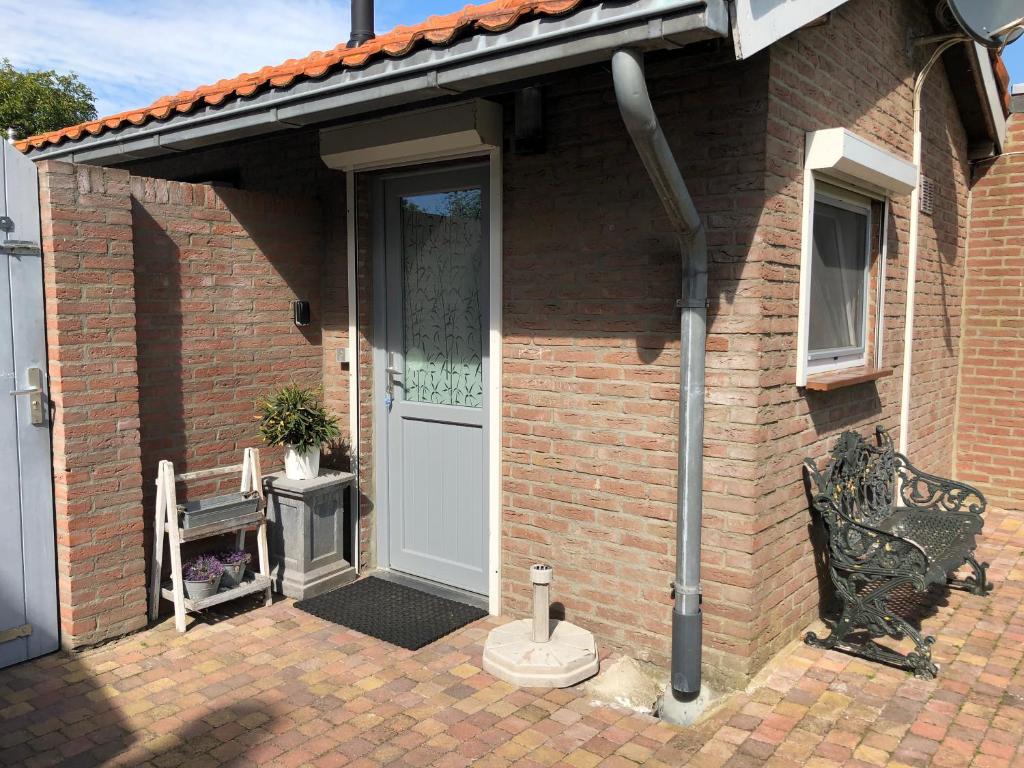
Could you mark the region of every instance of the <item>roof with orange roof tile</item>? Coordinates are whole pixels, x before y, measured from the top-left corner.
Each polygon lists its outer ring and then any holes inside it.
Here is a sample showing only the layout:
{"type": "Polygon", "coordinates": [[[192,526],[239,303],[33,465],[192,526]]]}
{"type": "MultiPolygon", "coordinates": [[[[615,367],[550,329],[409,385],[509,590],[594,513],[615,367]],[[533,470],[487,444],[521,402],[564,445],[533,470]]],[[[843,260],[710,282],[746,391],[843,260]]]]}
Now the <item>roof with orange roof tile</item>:
{"type": "MultiPolygon", "coordinates": [[[[141,126],[154,121],[162,122],[207,106],[217,106],[229,101],[256,96],[265,92],[289,87],[301,81],[320,79],[340,70],[361,68],[377,60],[386,58],[399,59],[425,47],[445,48],[476,33],[505,32],[532,19],[565,15],[583,7],[597,5],[600,0],[494,0],[481,5],[471,5],[451,14],[430,17],[415,26],[399,26],[355,48],[348,48],[344,41],[327,52],[315,51],[300,59],[291,59],[280,64],[158,99],[148,107],[127,111],[16,141],[13,146],[24,152],[43,149],[132,126],[141,126]]],[[[1009,77],[1001,56],[992,54],[993,65],[1004,113],[1009,113],[1009,77]]]]}
{"type": "Polygon", "coordinates": [[[378,58],[401,58],[424,46],[447,47],[465,35],[480,32],[504,32],[532,18],[563,15],[583,6],[595,4],[598,0],[496,0],[479,6],[470,5],[457,12],[441,16],[432,16],[416,26],[399,26],[355,48],[347,48],[345,42],[326,52],[316,51],[301,59],[292,59],[280,64],[159,99],[148,107],[131,110],[16,141],[14,146],[24,152],[100,134],[127,126],[139,126],[152,121],[164,121],[206,105],[215,106],[229,100],[249,97],[270,89],[283,89],[301,80],[321,78],[340,69],[361,67],[378,58]]]}

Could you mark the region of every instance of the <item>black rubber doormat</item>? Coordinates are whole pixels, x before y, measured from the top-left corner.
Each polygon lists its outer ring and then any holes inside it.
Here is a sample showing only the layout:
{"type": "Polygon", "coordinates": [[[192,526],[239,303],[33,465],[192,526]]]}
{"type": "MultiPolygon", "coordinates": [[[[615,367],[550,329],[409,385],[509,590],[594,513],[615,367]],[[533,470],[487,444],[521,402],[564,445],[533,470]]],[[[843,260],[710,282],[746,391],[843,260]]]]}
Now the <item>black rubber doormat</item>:
{"type": "Polygon", "coordinates": [[[296,607],[310,614],[406,649],[417,650],[486,615],[486,611],[476,607],[440,597],[400,584],[373,577],[368,577],[327,593],[296,603],[296,607]]]}

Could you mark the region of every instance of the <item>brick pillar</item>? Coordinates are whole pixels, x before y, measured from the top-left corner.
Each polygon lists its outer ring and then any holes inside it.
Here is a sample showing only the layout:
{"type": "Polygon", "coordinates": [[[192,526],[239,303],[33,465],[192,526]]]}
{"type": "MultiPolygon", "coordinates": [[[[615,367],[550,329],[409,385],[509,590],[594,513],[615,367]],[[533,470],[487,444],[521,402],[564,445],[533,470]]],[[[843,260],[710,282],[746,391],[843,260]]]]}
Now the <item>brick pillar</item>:
{"type": "Polygon", "coordinates": [[[61,632],[64,648],[85,646],[138,629],[147,623],[144,558],[131,201],[128,172],[46,160],[39,165],[50,387],[54,406],[53,451],[61,632]]]}

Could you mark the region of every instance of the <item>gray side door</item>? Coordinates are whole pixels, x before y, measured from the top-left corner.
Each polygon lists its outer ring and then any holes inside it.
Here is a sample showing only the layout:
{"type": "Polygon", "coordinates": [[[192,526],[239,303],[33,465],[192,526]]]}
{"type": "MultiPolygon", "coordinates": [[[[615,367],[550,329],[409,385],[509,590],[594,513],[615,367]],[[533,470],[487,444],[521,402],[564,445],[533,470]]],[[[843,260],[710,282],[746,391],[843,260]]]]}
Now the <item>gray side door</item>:
{"type": "Polygon", "coordinates": [[[47,653],[58,648],[58,618],[48,401],[46,390],[46,356],[37,177],[33,163],[0,139],[0,275],[0,500],[0,668],[47,653]]]}
{"type": "Polygon", "coordinates": [[[388,557],[390,568],[474,593],[488,593],[488,527],[486,497],[488,383],[487,379],[488,331],[489,194],[487,165],[390,177],[382,182],[377,198],[383,213],[377,245],[384,252],[383,308],[380,315],[386,328],[380,410],[386,420],[386,509],[388,557]]]}

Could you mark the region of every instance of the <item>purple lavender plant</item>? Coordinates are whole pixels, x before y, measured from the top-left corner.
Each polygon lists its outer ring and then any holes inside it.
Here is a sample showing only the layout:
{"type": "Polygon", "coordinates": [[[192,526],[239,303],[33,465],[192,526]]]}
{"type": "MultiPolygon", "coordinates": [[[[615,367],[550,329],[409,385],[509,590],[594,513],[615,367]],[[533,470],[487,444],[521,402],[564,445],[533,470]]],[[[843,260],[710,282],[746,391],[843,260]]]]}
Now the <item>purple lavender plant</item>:
{"type": "Polygon", "coordinates": [[[191,559],[184,564],[183,573],[184,581],[200,582],[213,581],[224,573],[224,566],[218,558],[209,554],[204,554],[191,559]]]}
{"type": "Polygon", "coordinates": [[[217,558],[224,566],[235,566],[244,564],[248,564],[251,560],[251,554],[243,550],[233,549],[218,552],[217,558]]]}

